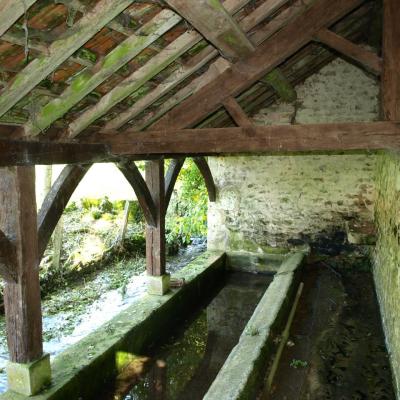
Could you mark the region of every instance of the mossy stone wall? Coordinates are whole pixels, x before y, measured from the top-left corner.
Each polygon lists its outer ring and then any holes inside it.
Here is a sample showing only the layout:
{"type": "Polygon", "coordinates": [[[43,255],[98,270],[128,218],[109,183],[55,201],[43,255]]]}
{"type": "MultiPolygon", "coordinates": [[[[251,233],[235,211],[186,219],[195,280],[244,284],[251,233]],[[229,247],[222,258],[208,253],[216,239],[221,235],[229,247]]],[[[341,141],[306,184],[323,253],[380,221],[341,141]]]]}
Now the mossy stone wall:
{"type": "Polygon", "coordinates": [[[374,274],[377,293],[379,300],[386,337],[387,345],[390,356],[393,373],[396,380],[395,384],[398,398],[400,399],[400,154],[384,153],[378,156],[376,180],[377,193],[375,205],[375,215],[378,234],[378,238],[374,256],[374,274]]]}

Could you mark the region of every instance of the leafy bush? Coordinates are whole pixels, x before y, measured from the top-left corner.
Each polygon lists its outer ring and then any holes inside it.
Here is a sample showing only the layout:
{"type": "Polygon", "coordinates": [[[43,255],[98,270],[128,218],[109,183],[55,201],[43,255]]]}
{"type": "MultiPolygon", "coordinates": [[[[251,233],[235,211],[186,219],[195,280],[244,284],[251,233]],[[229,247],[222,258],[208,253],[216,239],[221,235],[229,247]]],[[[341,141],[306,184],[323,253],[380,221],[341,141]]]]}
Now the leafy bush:
{"type": "Polygon", "coordinates": [[[177,184],[176,192],[172,199],[167,213],[166,224],[166,239],[168,244],[172,245],[177,242],[181,245],[186,245],[190,243],[192,237],[206,236],[207,232],[207,192],[204,181],[194,162],[191,159],[186,161],[184,166],[180,174],[177,184]]]}

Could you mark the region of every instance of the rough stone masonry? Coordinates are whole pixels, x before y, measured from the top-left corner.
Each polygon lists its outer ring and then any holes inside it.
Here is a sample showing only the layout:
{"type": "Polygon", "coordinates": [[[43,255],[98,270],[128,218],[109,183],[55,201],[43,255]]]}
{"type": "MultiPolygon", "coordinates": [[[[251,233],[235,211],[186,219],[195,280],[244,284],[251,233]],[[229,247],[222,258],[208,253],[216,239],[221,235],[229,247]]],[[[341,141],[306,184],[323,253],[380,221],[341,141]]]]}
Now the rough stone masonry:
{"type": "MultiPolygon", "coordinates": [[[[375,155],[362,153],[354,154],[315,154],[282,156],[270,155],[261,155],[222,157],[211,157],[209,161],[217,187],[217,201],[209,206],[209,245],[210,249],[229,250],[244,249],[261,253],[266,246],[282,247],[303,241],[312,243],[322,237],[329,238],[339,231],[344,231],[346,222],[355,219],[361,221],[373,221],[374,179],[375,155]]],[[[377,81],[357,67],[338,58],[296,88],[298,95],[297,104],[278,103],[262,110],[252,118],[256,125],[306,123],[374,121],[379,119],[378,102],[379,87],[377,81]]]]}

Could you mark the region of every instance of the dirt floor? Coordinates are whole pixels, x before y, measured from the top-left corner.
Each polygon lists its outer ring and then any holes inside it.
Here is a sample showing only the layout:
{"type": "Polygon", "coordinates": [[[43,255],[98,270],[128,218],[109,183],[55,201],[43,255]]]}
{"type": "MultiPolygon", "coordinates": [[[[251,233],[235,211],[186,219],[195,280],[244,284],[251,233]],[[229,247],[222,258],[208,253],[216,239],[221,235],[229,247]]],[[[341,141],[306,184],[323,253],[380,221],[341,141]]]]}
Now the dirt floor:
{"type": "Polygon", "coordinates": [[[303,276],[304,289],[291,330],[290,339],[283,353],[270,395],[265,398],[276,400],[331,400],[395,399],[392,383],[392,378],[382,330],[378,306],[375,294],[372,275],[366,258],[354,268],[348,261],[342,262],[335,258],[309,263],[305,268],[303,276]]]}

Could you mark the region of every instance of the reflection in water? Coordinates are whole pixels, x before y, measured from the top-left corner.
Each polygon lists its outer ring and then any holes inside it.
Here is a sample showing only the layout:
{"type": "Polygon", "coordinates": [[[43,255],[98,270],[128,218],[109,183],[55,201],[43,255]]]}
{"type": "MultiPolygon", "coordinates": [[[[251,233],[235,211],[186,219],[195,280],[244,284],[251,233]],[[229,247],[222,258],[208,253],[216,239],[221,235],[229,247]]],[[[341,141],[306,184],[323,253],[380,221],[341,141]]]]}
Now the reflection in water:
{"type": "Polygon", "coordinates": [[[202,399],[232,349],[237,343],[240,335],[271,280],[270,276],[241,273],[233,273],[228,276],[226,285],[211,302],[206,309],[202,310],[195,319],[185,324],[182,329],[154,354],[153,360],[143,369],[144,374],[135,375],[129,383],[131,388],[127,390],[126,381],[122,383],[117,379],[112,393],[105,396],[103,400],[119,399],[130,400],[193,400],[202,399]],[[122,392],[126,394],[121,397],[122,392]]]}

